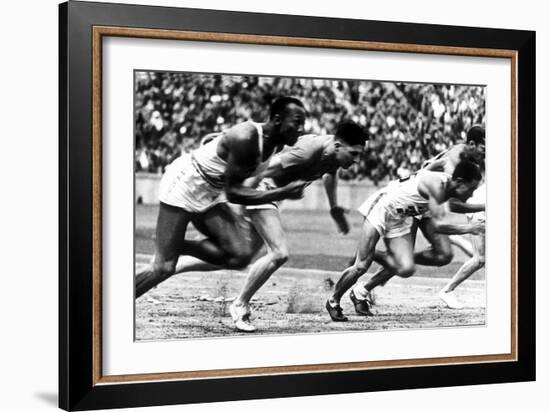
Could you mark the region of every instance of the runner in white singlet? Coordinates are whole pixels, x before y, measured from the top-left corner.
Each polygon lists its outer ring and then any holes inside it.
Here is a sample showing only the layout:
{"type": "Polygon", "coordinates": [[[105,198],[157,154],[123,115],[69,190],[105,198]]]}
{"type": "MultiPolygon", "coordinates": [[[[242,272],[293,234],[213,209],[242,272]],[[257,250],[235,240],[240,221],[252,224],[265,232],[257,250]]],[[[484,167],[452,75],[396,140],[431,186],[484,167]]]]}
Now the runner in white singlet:
{"type": "MultiPolygon", "coordinates": [[[[224,190],[227,161],[218,155],[219,142],[225,138],[225,133],[220,133],[191,153],[181,156],[168,165],[160,183],[159,200],[165,204],[180,208],[192,213],[201,213],[216,205],[227,201],[224,190]]],[[[263,157],[263,129],[261,124],[250,121],[242,124],[252,130],[251,126],[256,129],[258,146],[258,153],[263,157]]],[[[259,173],[267,167],[270,157],[258,164],[256,170],[251,171],[251,175],[259,173]]]]}
{"type": "MultiPolygon", "coordinates": [[[[326,302],[326,308],[333,321],[346,321],[340,303],[342,296],[369,268],[373,260],[376,245],[379,239],[383,237],[391,259],[391,271],[401,277],[410,277],[415,271],[415,257],[413,251],[413,240],[410,232],[413,216],[430,211],[435,230],[439,233],[477,233],[483,229],[484,224],[468,224],[460,225],[449,223],[442,219],[445,212],[443,204],[453,197],[465,202],[478,186],[481,179],[481,174],[477,165],[468,161],[460,161],[451,177],[443,172],[422,171],[406,181],[374,193],[360,209],[365,217],[354,264],[345,270],[335,286],[333,293],[326,302]]],[[[357,302],[364,301],[360,287],[352,289],[350,296],[358,312],[363,315],[371,314],[368,307],[357,306],[357,302]]]]}
{"type": "MultiPolygon", "coordinates": [[[[264,171],[248,179],[245,183],[253,187],[257,185],[259,190],[266,190],[284,186],[298,180],[310,183],[318,179],[323,178],[330,207],[330,213],[340,232],[346,234],[349,230],[349,225],[345,216],[348,210],[338,205],[336,193],[337,172],[339,168],[347,168],[358,161],[364,149],[367,136],[363,128],[351,121],[344,121],[338,125],[335,135],[302,135],[295,144],[274,155],[270,160],[269,165],[264,171]]],[[[266,247],[267,252],[252,264],[246,281],[241,291],[230,307],[230,312],[237,329],[248,332],[253,332],[255,328],[250,321],[249,301],[256,292],[278,268],[286,262],[289,253],[279,211],[277,201],[259,205],[246,205],[244,213],[254,229],[251,233],[252,243],[259,251],[263,243],[266,247]]],[[[198,269],[196,265],[190,265],[188,257],[181,257],[177,264],[176,274],[198,269]]],[[[202,271],[218,269],[216,266],[200,266],[202,271]]]]}
{"type": "Polygon", "coordinates": [[[389,238],[399,237],[410,232],[414,216],[422,215],[429,210],[428,203],[428,199],[421,195],[418,190],[418,184],[425,175],[435,173],[442,185],[446,185],[451,178],[448,174],[436,172],[422,171],[398,183],[379,190],[372,195],[359,207],[359,211],[377,230],[382,237],[389,238]]]}
{"type": "MultiPolygon", "coordinates": [[[[414,253],[415,264],[431,266],[443,266],[449,264],[453,258],[453,252],[450,239],[455,239],[454,243],[462,248],[473,248],[462,241],[455,240],[461,236],[438,233],[435,229],[433,220],[429,211],[423,214],[418,215],[412,220],[411,233],[414,246],[418,227],[430,245],[430,248],[414,253]]],[[[485,145],[485,131],[483,127],[476,125],[468,130],[466,143],[458,144],[432,158],[424,163],[422,170],[426,170],[442,172],[452,175],[457,165],[462,161],[469,161],[478,165],[483,172],[484,167],[485,145]]],[[[374,260],[383,267],[367,281],[358,286],[362,299],[354,302],[357,313],[370,312],[366,309],[373,301],[369,293],[375,288],[385,284],[396,274],[392,271],[391,256],[387,253],[376,250],[374,260]]],[[[484,211],[485,205],[471,202],[464,202],[456,198],[450,198],[446,205],[449,210],[456,213],[470,213],[484,211]]],[[[388,187],[396,183],[391,183],[388,187]]]]}
{"type": "Polygon", "coordinates": [[[269,121],[263,124],[244,122],[236,125],[214,137],[190,155],[185,155],[175,160],[168,168],[161,181],[159,214],[157,220],[154,257],[151,265],[136,275],[136,298],[174,274],[179,256],[183,255],[192,259],[187,265],[218,265],[229,268],[245,268],[251,260],[253,248],[239,217],[229,208],[226,201],[241,204],[261,204],[286,198],[298,198],[303,195],[304,182],[293,182],[283,187],[265,191],[243,186],[243,182],[266,167],[272,154],[281,150],[284,145],[293,145],[303,130],[306,112],[300,100],[289,97],[281,97],[271,104],[269,121]],[[185,239],[185,232],[190,221],[207,239],[197,240],[185,239]]]}

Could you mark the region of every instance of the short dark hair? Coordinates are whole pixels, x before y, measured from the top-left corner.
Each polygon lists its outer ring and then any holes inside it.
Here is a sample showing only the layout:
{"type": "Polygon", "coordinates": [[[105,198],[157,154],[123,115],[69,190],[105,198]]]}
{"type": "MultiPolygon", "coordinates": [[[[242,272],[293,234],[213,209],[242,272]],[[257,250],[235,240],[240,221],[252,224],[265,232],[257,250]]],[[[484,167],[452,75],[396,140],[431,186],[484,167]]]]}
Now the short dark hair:
{"type": "Polygon", "coordinates": [[[294,97],[287,96],[283,96],[275,99],[271,104],[269,115],[271,120],[276,115],[283,115],[286,108],[289,104],[294,104],[305,109],[303,103],[298,99],[294,97]]]}
{"type": "Polygon", "coordinates": [[[365,129],[361,126],[355,122],[351,120],[344,120],[338,124],[335,136],[351,146],[359,145],[364,146],[366,141],[368,140],[368,136],[365,129]]]}
{"type": "Polygon", "coordinates": [[[483,126],[479,125],[474,125],[468,130],[466,139],[468,143],[473,141],[476,145],[479,144],[484,144],[485,142],[485,129],[483,126]]]}
{"type": "Polygon", "coordinates": [[[480,181],[482,177],[480,169],[478,165],[470,161],[466,160],[461,160],[456,167],[453,173],[452,178],[454,181],[460,178],[464,181],[469,182],[476,180],[480,181]]]}

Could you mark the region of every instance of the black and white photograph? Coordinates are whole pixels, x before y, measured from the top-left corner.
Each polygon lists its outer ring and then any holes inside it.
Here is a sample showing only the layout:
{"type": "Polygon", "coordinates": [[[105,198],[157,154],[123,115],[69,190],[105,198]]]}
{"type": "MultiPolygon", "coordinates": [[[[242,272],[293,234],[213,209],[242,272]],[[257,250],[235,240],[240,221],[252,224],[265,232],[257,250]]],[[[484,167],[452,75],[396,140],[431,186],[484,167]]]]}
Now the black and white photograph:
{"type": "Polygon", "coordinates": [[[425,83],[389,80],[289,77],[252,74],[203,73],[134,69],[134,167],[135,341],[209,338],[248,335],[276,335],[486,326],[487,300],[485,268],[485,181],[486,85],[478,84],[425,83]]]}

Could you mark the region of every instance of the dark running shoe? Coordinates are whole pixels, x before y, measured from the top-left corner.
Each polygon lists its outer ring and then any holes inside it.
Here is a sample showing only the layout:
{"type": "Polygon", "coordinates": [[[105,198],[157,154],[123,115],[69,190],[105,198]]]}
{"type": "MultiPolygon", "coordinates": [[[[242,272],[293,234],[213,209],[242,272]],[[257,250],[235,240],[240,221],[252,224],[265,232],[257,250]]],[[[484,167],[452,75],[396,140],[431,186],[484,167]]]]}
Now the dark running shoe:
{"type": "Polygon", "coordinates": [[[354,289],[352,289],[349,296],[354,306],[356,313],[363,316],[373,316],[373,314],[370,310],[370,306],[369,303],[366,299],[362,300],[357,298],[353,290],[354,289]]]}
{"type": "Polygon", "coordinates": [[[326,308],[332,320],[336,322],[343,322],[348,320],[348,318],[347,317],[343,315],[343,311],[340,305],[332,306],[329,300],[327,300],[326,303],[326,308]]]}

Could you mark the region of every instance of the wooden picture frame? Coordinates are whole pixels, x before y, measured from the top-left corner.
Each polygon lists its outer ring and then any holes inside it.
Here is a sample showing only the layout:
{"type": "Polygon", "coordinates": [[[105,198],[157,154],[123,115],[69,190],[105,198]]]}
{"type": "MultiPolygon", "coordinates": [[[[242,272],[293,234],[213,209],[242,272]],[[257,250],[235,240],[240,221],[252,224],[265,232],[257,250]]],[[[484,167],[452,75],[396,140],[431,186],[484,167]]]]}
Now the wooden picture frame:
{"type": "Polygon", "coordinates": [[[535,142],[535,32],[371,21],[98,3],[71,2],[60,5],[60,67],[59,74],[60,96],[60,151],[59,343],[59,406],[66,410],[80,410],[283,397],[535,380],[535,171],[534,164],[535,142]],[[511,161],[512,200],[512,239],[511,352],[507,354],[344,363],[174,372],[130,375],[104,376],[102,370],[102,185],[104,177],[102,171],[102,40],[107,36],[119,37],[268,45],[502,58],[511,60],[512,105],[510,111],[512,153],[511,161]]]}

